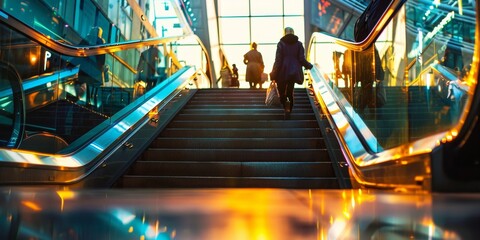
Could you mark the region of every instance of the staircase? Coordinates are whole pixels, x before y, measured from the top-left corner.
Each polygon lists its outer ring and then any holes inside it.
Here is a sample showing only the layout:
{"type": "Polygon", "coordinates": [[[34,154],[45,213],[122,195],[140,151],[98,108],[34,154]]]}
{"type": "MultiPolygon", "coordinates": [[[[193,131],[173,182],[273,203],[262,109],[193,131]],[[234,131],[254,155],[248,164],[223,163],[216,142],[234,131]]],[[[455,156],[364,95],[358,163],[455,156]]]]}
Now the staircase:
{"type": "Polygon", "coordinates": [[[312,107],[310,97],[305,89],[295,89],[295,103],[290,120],[284,120],[283,109],[279,106],[268,107],[264,103],[266,90],[256,90],[230,88],[226,89],[200,89],[190,101],[159,135],[142,155],[121,178],[116,184],[117,188],[253,188],[326,189],[339,188],[339,181],[335,175],[334,167],[330,159],[322,133],[312,107]]]}

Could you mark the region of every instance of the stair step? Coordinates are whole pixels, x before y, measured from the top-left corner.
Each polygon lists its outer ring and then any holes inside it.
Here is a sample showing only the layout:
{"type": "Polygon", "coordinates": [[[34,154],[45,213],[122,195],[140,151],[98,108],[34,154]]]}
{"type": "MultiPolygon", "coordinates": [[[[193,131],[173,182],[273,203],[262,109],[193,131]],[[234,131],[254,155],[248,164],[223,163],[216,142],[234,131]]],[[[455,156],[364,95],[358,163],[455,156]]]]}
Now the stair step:
{"type": "Polygon", "coordinates": [[[201,176],[224,177],[336,177],[329,162],[238,162],[234,161],[230,162],[195,162],[187,161],[183,162],[171,161],[164,161],[160,163],[153,161],[138,161],[132,169],[131,168],[127,175],[162,176],[201,176]]]}
{"type": "Polygon", "coordinates": [[[266,106],[264,102],[266,90],[232,89],[200,89],[151,144],[148,148],[117,183],[119,187],[128,188],[207,188],[222,187],[231,188],[235,187],[280,188],[339,188],[339,181],[336,177],[328,151],[306,89],[294,89],[294,107],[289,120],[284,120],[284,109],[280,106],[266,106]]]}
{"type": "MultiPolygon", "coordinates": [[[[259,112],[252,114],[232,114],[228,115],[220,114],[202,115],[194,114],[180,114],[176,116],[174,120],[195,120],[202,121],[209,120],[211,121],[216,120],[220,121],[241,120],[249,120],[253,121],[270,120],[284,120],[284,114],[283,110],[278,110],[277,112],[271,113],[265,113],[259,112]]],[[[316,116],[312,113],[297,113],[295,109],[294,109],[291,114],[290,120],[314,120],[316,116]]]]}
{"type": "Polygon", "coordinates": [[[285,137],[294,138],[306,138],[319,137],[321,136],[321,132],[319,128],[293,128],[283,129],[282,131],[278,131],[278,129],[261,128],[255,129],[256,128],[245,129],[241,128],[237,129],[231,128],[225,129],[221,128],[217,129],[206,129],[184,128],[167,128],[159,135],[162,137],[187,137],[194,138],[192,137],[215,138],[287,138],[285,137]]]}
{"type": "Polygon", "coordinates": [[[167,128],[192,128],[194,127],[203,129],[208,128],[247,128],[307,128],[318,128],[318,124],[315,119],[301,120],[292,121],[278,120],[258,120],[254,121],[248,120],[224,120],[220,121],[216,120],[183,120],[177,119],[169,124],[167,128]]]}
{"type": "Polygon", "coordinates": [[[303,162],[308,160],[313,161],[330,161],[327,149],[194,149],[190,148],[176,149],[160,149],[154,148],[152,149],[148,149],[143,155],[143,160],[150,161],[220,161],[222,160],[227,161],[250,162],[255,161],[274,162],[279,161],[283,162],[288,161],[303,162]]]}
{"type": "Polygon", "coordinates": [[[168,176],[164,177],[154,176],[127,176],[120,182],[122,188],[137,188],[140,186],[143,188],[273,188],[296,189],[338,189],[339,187],[338,181],[335,177],[309,178],[302,177],[300,178],[288,178],[284,177],[270,178],[262,178],[258,177],[254,178],[239,178],[217,177],[172,177],[168,176]]]}
{"type": "Polygon", "coordinates": [[[182,146],[188,146],[195,149],[243,149],[247,148],[258,149],[273,149],[277,148],[286,149],[322,149],[326,148],[324,139],[319,137],[305,138],[298,138],[294,139],[290,138],[272,138],[267,140],[264,138],[208,138],[204,137],[200,138],[173,138],[163,137],[155,140],[150,146],[150,148],[156,148],[169,149],[182,148],[182,146]]]}

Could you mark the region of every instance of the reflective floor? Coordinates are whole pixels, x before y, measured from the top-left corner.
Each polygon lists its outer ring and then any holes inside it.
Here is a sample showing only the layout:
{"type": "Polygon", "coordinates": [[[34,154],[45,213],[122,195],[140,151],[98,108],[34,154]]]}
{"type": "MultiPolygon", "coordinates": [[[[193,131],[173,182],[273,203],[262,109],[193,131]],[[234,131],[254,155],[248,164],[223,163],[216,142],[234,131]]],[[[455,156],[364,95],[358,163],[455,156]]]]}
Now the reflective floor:
{"type": "Polygon", "coordinates": [[[0,239],[215,239],[253,239],[258,240],[285,239],[477,239],[480,235],[480,194],[413,194],[360,190],[292,190],[270,189],[142,190],[122,190],[66,191],[24,189],[20,190],[8,189],[1,189],[0,239]]]}

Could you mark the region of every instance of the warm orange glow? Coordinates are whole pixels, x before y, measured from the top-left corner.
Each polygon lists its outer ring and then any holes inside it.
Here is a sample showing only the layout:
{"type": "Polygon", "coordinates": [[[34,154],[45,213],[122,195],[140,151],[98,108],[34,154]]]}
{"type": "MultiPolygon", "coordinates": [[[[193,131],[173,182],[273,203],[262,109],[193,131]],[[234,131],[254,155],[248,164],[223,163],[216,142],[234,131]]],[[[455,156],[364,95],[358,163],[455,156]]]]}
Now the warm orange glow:
{"type": "Polygon", "coordinates": [[[22,204],[27,207],[35,211],[40,211],[41,209],[36,203],[29,201],[22,201],[22,204]]]}
{"type": "MultiPolygon", "coordinates": [[[[319,236],[316,238],[322,240],[326,239],[326,235],[325,237],[326,234],[324,228],[322,227],[319,232],[319,236]]],[[[320,224],[318,221],[317,224],[317,228],[318,230],[320,224]]]]}
{"type": "Polygon", "coordinates": [[[75,193],[71,191],[66,190],[64,191],[57,191],[57,193],[59,196],[61,200],[61,204],[60,208],[63,212],[64,207],[64,203],[65,199],[73,199],[75,197],[75,193]]]}
{"type": "Polygon", "coordinates": [[[72,191],[67,190],[63,191],[57,191],[57,193],[61,199],[66,199],[64,200],[73,199],[75,197],[75,193],[72,191]]]}
{"type": "Polygon", "coordinates": [[[454,138],[455,137],[458,135],[458,130],[457,129],[453,129],[452,131],[451,129],[451,134],[454,138]]]}
{"type": "Polygon", "coordinates": [[[351,197],[351,205],[352,209],[354,209],[356,205],[356,202],[354,194],[352,194],[351,197]]]}
{"type": "Polygon", "coordinates": [[[38,59],[37,60],[37,56],[32,54],[30,57],[30,63],[33,65],[35,65],[38,59]]]}

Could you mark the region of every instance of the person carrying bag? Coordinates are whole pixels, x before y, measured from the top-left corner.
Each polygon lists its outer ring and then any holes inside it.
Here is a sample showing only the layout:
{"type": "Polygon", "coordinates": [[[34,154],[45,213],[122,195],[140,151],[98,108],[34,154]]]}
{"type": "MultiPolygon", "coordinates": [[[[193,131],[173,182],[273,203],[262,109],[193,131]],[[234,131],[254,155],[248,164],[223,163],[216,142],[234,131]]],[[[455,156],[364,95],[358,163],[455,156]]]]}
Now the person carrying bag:
{"type": "Polygon", "coordinates": [[[278,84],[278,89],[280,96],[280,101],[284,107],[285,115],[285,119],[290,119],[290,114],[293,108],[294,100],[293,92],[295,84],[303,84],[304,78],[303,67],[308,70],[314,67],[312,64],[305,59],[305,50],[302,43],[296,35],[294,35],[294,30],[290,27],[286,27],[284,30],[284,35],[277,44],[276,54],[274,64],[270,75],[270,79],[275,80],[278,84]]]}
{"type": "Polygon", "coordinates": [[[271,81],[269,87],[267,88],[266,95],[265,103],[267,106],[278,105],[280,104],[280,95],[277,88],[277,84],[275,81],[271,81]]]}

